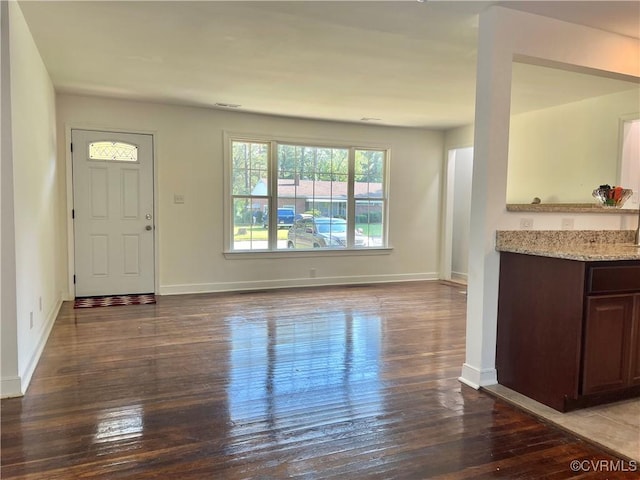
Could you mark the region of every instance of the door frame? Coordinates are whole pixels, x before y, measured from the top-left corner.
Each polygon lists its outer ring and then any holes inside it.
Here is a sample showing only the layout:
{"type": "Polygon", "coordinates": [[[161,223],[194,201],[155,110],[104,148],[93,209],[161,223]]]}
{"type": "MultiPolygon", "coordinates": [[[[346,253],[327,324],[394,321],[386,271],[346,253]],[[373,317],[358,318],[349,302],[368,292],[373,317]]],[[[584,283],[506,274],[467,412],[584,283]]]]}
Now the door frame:
{"type": "Polygon", "coordinates": [[[75,300],[75,287],[74,283],[75,265],[75,242],[74,225],[72,217],[73,204],[73,161],[71,149],[72,130],[81,130],[100,131],[112,133],[143,134],[152,136],[153,202],[154,234],[154,294],[159,293],[159,235],[158,235],[160,220],[158,213],[158,177],[156,157],[157,153],[157,131],[142,130],[131,128],[120,128],[100,126],[93,124],[71,123],[65,125],[65,129],[66,207],[68,278],[68,300],[75,300]]]}
{"type": "MultiPolygon", "coordinates": [[[[445,146],[443,166],[442,201],[441,236],[440,240],[441,244],[440,259],[440,279],[447,281],[455,281],[452,277],[452,260],[453,228],[453,215],[455,184],[454,180],[455,156],[458,150],[469,148],[474,148],[474,143],[445,146]]],[[[468,271],[467,273],[467,283],[468,281],[468,271]]]]}
{"type": "MultiPolygon", "coordinates": [[[[640,193],[635,185],[624,185],[622,177],[623,175],[624,160],[623,156],[625,152],[624,147],[624,132],[627,123],[631,123],[640,122],[640,112],[623,115],[619,117],[618,140],[618,153],[616,177],[616,181],[618,185],[622,185],[627,188],[632,188],[634,191],[632,196],[623,208],[631,209],[640,208],[640,193]]],[[[630,229],[633,227],[627,227],[630,229]]]]}

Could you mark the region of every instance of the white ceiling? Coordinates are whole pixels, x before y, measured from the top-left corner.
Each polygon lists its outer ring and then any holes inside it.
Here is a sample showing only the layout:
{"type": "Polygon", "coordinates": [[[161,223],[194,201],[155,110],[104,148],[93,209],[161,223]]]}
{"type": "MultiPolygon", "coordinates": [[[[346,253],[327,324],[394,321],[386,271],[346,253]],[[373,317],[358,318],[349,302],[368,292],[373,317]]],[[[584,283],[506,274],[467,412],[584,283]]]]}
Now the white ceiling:
{"type": "MultiPolygon", "coordinates": [[[[525,2],[445,1],[328,2],[110,1],[56,2],[20,1],[20,6],[57,91],[211,107],[221,103],[241,105],[240,110],[279,115],[356,122],[367,116],[377,124],[437,128],[445,128],[472,123],[475,100],[476,45],[478,13],[495,3],[640,38],[640,2],[573,1],[525,2]]],[[[514,70],[514,101],[519,111],[632,88],[630,83],[521,65],[514,70]]]]}

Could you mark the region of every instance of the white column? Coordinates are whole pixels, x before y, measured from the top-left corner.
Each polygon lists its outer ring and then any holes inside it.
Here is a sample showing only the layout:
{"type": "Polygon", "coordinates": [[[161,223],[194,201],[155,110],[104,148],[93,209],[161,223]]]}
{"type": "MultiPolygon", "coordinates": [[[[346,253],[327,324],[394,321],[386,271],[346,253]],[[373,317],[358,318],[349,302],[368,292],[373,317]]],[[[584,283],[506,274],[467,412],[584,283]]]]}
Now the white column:
{"type": "Polygon", "coordinates": [[[499,256],[495,249],[495,234],[505,207],[510,111],[511,68],[511,52],[502,45],[499,20],[495,10],[491,9],[480,16],[478,50],[473,177],[469,253],[466,347],[466,358],[460,379],[464,383],[475,388],[497,383],[495,365],[499,256]]]}

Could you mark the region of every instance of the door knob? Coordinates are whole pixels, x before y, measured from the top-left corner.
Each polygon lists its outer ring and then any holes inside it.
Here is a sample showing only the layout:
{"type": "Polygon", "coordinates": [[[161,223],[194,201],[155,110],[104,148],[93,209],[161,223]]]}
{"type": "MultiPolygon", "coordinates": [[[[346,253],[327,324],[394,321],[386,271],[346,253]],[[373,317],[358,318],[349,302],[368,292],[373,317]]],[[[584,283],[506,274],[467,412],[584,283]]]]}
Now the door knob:
{"type": "Polygon", "coordinates": [[[150,225],[146,225],[145,228],[145,230],[150,231],[152,230],[152,226],[150,225]]]}

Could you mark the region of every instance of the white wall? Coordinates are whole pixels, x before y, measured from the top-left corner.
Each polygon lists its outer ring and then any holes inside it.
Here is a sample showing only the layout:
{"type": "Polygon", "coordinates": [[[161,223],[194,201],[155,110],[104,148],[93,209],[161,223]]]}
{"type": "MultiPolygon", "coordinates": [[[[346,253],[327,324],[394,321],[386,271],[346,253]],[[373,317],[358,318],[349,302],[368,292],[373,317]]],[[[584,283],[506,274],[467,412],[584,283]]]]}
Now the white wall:
{"type": "MultiPolygon", "coordinates": [[[[2,318],[3,326],[15,324],[17,338],[3,339],[2,396],[21,394],[25,391],[61,304],[66,278],[66,238],[63,216],[64,171],[58,167],[56,155],[55,96],[51,81],[38,52],[17,2],[8,2],[9,61],[12,157],[4,161],[11,162],[12,176],[15,247],[12,257],[15,262],[15,318],[2,318]],[[17,353],[17,372],[6,372],[4,363],[5,355],[10,362],[17,353]]],[[[11,181],[4,178],[5,169],[3,164],[3,183],[11,181]]],[[[3,228],[5,223],[3,201],[3,228]]],[[[5,252],[3,244],[3,268],[5,252]]]]}
{"type": "Polygon", "coordinates": [[[470,124],[445,131],[445,148],[447,151],[451,149],[458,148],[472,147],[474,143],[474,125],[470,124]]]}
{"type": "Polygon", "coordinates": [[[59,156],[68,156],[68,136],[71,128],[117,129],[123,131],[151,132],[155,134],[157,177],[157,229],[159,253],[159,293],[178,293],[374,281],[395,281],[438,278],[441,164],[443,133],[416,129],[390,128],[273,117],[210,109],[143,103],[84,96],[59,95],[57,100],[59,156]],[[389,241],[393,249],[387,255],[311,256],[300,258],[271,258],[267,255],[253,255],[251,259],[226,258],[223,254],[223,131],[240,132],[318,140],[381,144],[391,147],[389,241]],[[173,204],[175,193],[185,195],[185,204],[173,204]],[[310,268],[316,269],[316,278],[310,278],[310,268]]]}
{"type": "Polygon", "coordinates": [[[590,28],[500,7],[491,7],[480,15],[474,143],[474,162],[469,261],[466,346],[466,360],[462,368],[461,381],[475,387],[496,383],[495,357],[499,266],[499,256],[495,249],[495,232],[499,229],[508,229],[513,219],[505,211],[510,114],[511,71],[513,58],[530,58],[541,59],[543,63],[567,64],[579,68],[595,69],[633,77],[640,77],[640,41],[590,28]]]}
{"type": "Polygon", "coordinates": [[[534,197],[540,197],[543,203],[593,203],[592,190],[603,184],[618,185],[620,118],[640,110],[640,88],[511,116],[507,187],[507,203],[530,203],[534,197]]]}
{"type": "Polygon", "coordinates": [[[11,113],[9,26],[8,2],[0,2],[0,113],[1,153],[0,192],[1,198],[0,281],[1,302],[0,333],[1,348],[0,371],[0,395],[5,396],[18,394],[22,391],[18,368],[18,357],[16,307],[15,225],[14,216],[13,181],[13,163],[11,113]]]}

